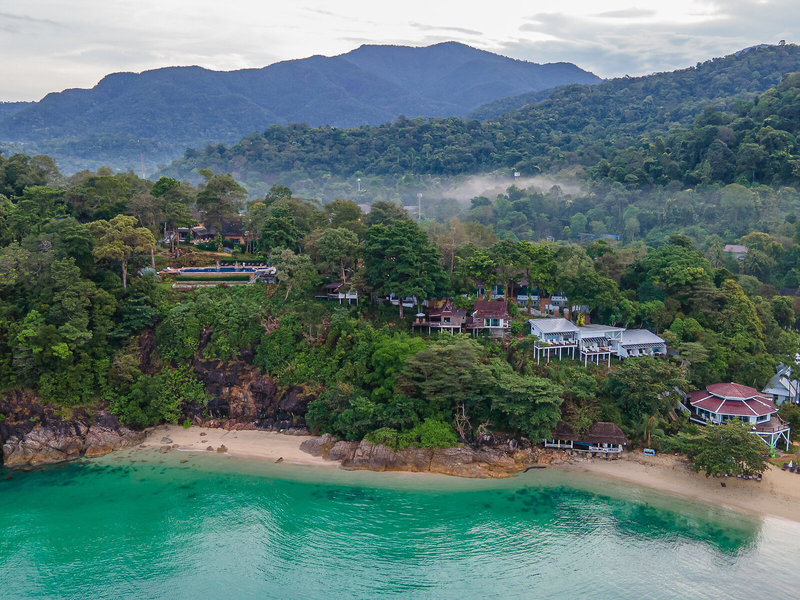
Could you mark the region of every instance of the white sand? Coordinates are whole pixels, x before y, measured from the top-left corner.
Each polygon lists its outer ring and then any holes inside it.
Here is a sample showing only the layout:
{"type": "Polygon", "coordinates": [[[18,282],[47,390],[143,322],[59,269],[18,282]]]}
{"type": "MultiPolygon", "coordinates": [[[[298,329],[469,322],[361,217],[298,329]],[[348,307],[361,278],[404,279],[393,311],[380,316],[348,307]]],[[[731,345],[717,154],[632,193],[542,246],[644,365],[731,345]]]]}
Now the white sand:
{"type": "Polygon", "coordinates": [[[590,461],[584,460],[558,468],[577,473],[586,472],[613,478],[678,496],[704,501],[721,507],[763,516],[775,516],[800,522],[800,475],[772,467],[765,473],[761,482],[734,478],[710,478],[701,473],[696,473],[687,458],[664,454],[653,457],[647,457],[631,451],[618,460],[595,459],[590,461]]]}
{"type": "Polygon", "coordinates": [[[208,446],[214,449],[210,452],[216,452],[219,447],[224,445],[229,456],[264,459],[274,462],[280,459],[285,463],[306,465],[338,467],[338,463],[315,457],[300,450],[300,444],[312,436],[293,436],[272,432],[252,430],[232,431],[216,428],[191,427],[187,429],[177,425],[158,426],[149,432],[143,445],[147,448],[154,449],[167,445],[160,440],[165,437],[171,440],[171,445],[177,445],[179,450],[207,451],[208,446]]]}

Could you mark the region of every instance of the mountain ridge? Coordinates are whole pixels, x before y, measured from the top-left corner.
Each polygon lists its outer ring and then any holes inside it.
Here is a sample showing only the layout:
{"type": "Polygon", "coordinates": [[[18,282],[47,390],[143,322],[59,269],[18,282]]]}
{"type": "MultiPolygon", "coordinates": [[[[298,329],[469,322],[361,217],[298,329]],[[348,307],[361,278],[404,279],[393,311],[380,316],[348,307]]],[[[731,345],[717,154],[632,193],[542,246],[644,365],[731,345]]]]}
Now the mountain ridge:
{"type": "Polygon", "coordinates": [[[84,141],[83,159],[100,150],[98,140],[104,140],[103,154],[119,169],[137,165],[140,150],[160,162],[179,157],[186,147],[235,141],[246,135],[275,124],[306,123],[315,126],[354,127],[387,123],[401,116],[443,117],[462,116],[488,101],[532,89],[541,90],[569,83],[595,83],[600,78],[569,63],[540,64],[504,57],[453,42],[424,47],[392,46],[364,46],[337,56],[315,56],[278,62],[266,67],[217,72],[200,66],[166,67],[138,72],[109,73],[90,89],[74,88],[48,94],[40,101],[20,109],[0,120],[0,141],[25,145],[55,155],[66,171],[72,170],[62,162],[68,157],[63,148],[68,145],[73,151],[84,141]],[[110,151],[116,137],[119,146],[116,157],[110,151]]]}

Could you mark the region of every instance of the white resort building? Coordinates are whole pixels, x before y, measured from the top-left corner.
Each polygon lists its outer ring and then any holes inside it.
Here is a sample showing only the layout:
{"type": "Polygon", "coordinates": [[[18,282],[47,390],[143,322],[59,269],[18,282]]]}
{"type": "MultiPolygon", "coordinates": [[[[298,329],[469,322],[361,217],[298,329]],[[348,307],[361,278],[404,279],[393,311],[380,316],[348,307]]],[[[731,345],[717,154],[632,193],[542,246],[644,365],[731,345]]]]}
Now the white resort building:
{"type": "Polygon", "coordinates": [[[567,356],[573,358],[577,356],[586,366],[590,362],[600,363],[605,362],[609,365],[612,356],[621,359],[644,356],[666,356],[667,348],[666,341],[650,331],[642,329],[627,330],[620,327],[593,324],[578,326],[565,318],[554,317],[528,320],[530,331],[537,339],[534,344],[534,353],[538,365],[543,357],[548,363],[551,358],[567,356]]]}
{"type": "Polygon", "coordinates": [[[546,319],[532,319],[528,321],[531,334],[538,338],[534,343],[534,352],[538,365],[542,356],[549,362],[551,355],[561,358],[564,352],[574,358],[578,342],[577,336],[579,328],[566,318],[548,318],[546,319]]]}
{"type": "Polygon", "coordinates": [[[766,395],[771,396],[775,404],[779,406],[784,403],[792,403],[796,404],[800,403],[800,386],[797,380],[791,379],[792,372],[791,367],[780,363],[778,366],[776,375],[772,377],[762,392],[766,395]]]}

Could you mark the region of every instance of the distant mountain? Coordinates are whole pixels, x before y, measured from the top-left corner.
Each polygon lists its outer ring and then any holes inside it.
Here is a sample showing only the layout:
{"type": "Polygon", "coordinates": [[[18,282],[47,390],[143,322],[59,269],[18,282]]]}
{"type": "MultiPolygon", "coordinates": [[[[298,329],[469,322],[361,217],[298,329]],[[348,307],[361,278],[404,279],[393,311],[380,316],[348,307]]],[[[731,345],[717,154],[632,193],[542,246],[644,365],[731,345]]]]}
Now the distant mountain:
{"type": "Polygon", "coordinates": [[[396,180],[405,175],[446,176],[516,170],[527,176],[565,168],[592,167],[604,159],[618,158],[618,150],[642,144],[642,140],[690,127],[706,110],[735,110],[778,83],[786,74],[800,70],[800,47],[793,45],[765,47],[704,62],[690,68],[640,77],[620,78],[589,86],[573,84],[553,90],[546,99],[482,122],[459,119],[398,120],[391,124],[344,130],[303,126],[274,126],[261,133],[249,135],[233,146],[215,146],[200,150],[191,150],[161,173],[178,178],[197,178],[198,169],[209,168],[216,172],[230,172],[244,183],[252,193],[279,182],[311,197],[327,197],[340,193],[330,187],[328,174],[352,181],[355,175],[396,180]]]}
{"type": "Polygon", "coordinates": [[[50,95],[17,111],[0,112],[0,142],[22,144],[25,149],[53,154],[65,171],[105,164],[119,168],[138,167],[142,150],[150,161],[168,161],[179,155],[186,147],[234,141],[251,132],[260,131],[273,124],[307,123],[313,126],[351,127],[389,122],[402,115],[412,118],[462,116],[483,104],[502,97],[574,83],[597,83],[600,78],[569,63],[539,64],[511,59],[452,42],[421,48],[394,46],[363,46],[346,54],[332,57],[314,56],[304,59],[281,62],[264,68],[219,72],[196,67],[172,67],[137,73],[118,73],[107,76],[91,89],[72,89],[50,95]]]}
{"type": "Polygon", "coordinates": [[[1,121],[36,103],[34,102],[0,102],[0,121],[1,121]]]}
{"type": "MultiPolygon", "coordinates": [[[[519,95],[496,99],[468,113],[467,118],[484,121],[497,119],[513,110],[524,109],[523,113],[540,111],[560,113],[559,104],[569,113],[588,113],[596,102],[613,110],[614,105],[638,111],[635,104],[645,102],[660,115],[655,119],[664,124],[686,122],[687,115],[697,114],[694,109],[685,105],[694,101],[722,100],[761,93],[778,84],[783,76],[800,68],[800,47],[794,44],[782,45],[761,44],[740,50],[730,55],[700,62],[689,68],[638,77],[622,77],[609,80],[587,92],[579,87],[540,91],[530,91],[519,95]],[[541,102],[541,108],[532,108],[541,102]],[[653,105],[648,98],[657,100],[653,105]]],[[[622,120],[633,124],[638,123],[648,127],[654,123],[629,115],[622,120]]]]}

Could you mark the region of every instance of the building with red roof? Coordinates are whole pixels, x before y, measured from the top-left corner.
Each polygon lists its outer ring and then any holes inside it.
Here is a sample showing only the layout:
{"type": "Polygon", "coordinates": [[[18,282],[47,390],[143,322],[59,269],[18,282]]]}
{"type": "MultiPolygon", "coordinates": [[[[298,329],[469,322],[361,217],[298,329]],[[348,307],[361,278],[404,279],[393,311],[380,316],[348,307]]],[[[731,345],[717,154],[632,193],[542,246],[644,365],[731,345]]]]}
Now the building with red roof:
{"type": "Polygon", "coordinates": [[[471,317],[471,321],[466,326],[468,330],[476,334],[483,332],[495,337],[504,335],[509,329],[511,320],[506,301],[502,300],[495,301],[475,301],[471,317]]]}
{"type": "Polygon", "coordinates": [[[788,451],[790,435],[790,426],[777,415],[778,410],[770,396],[750,387],[735,383],[718,383],[707,386],[704,390],[691,391],[687,397],[687,403],[693,415],[692,420],[701,424],[714,425],[737,419],[749,424],[753,433],[758,435],[767,444],[776,446],[779,441],[784,440],[788,451]]]}

